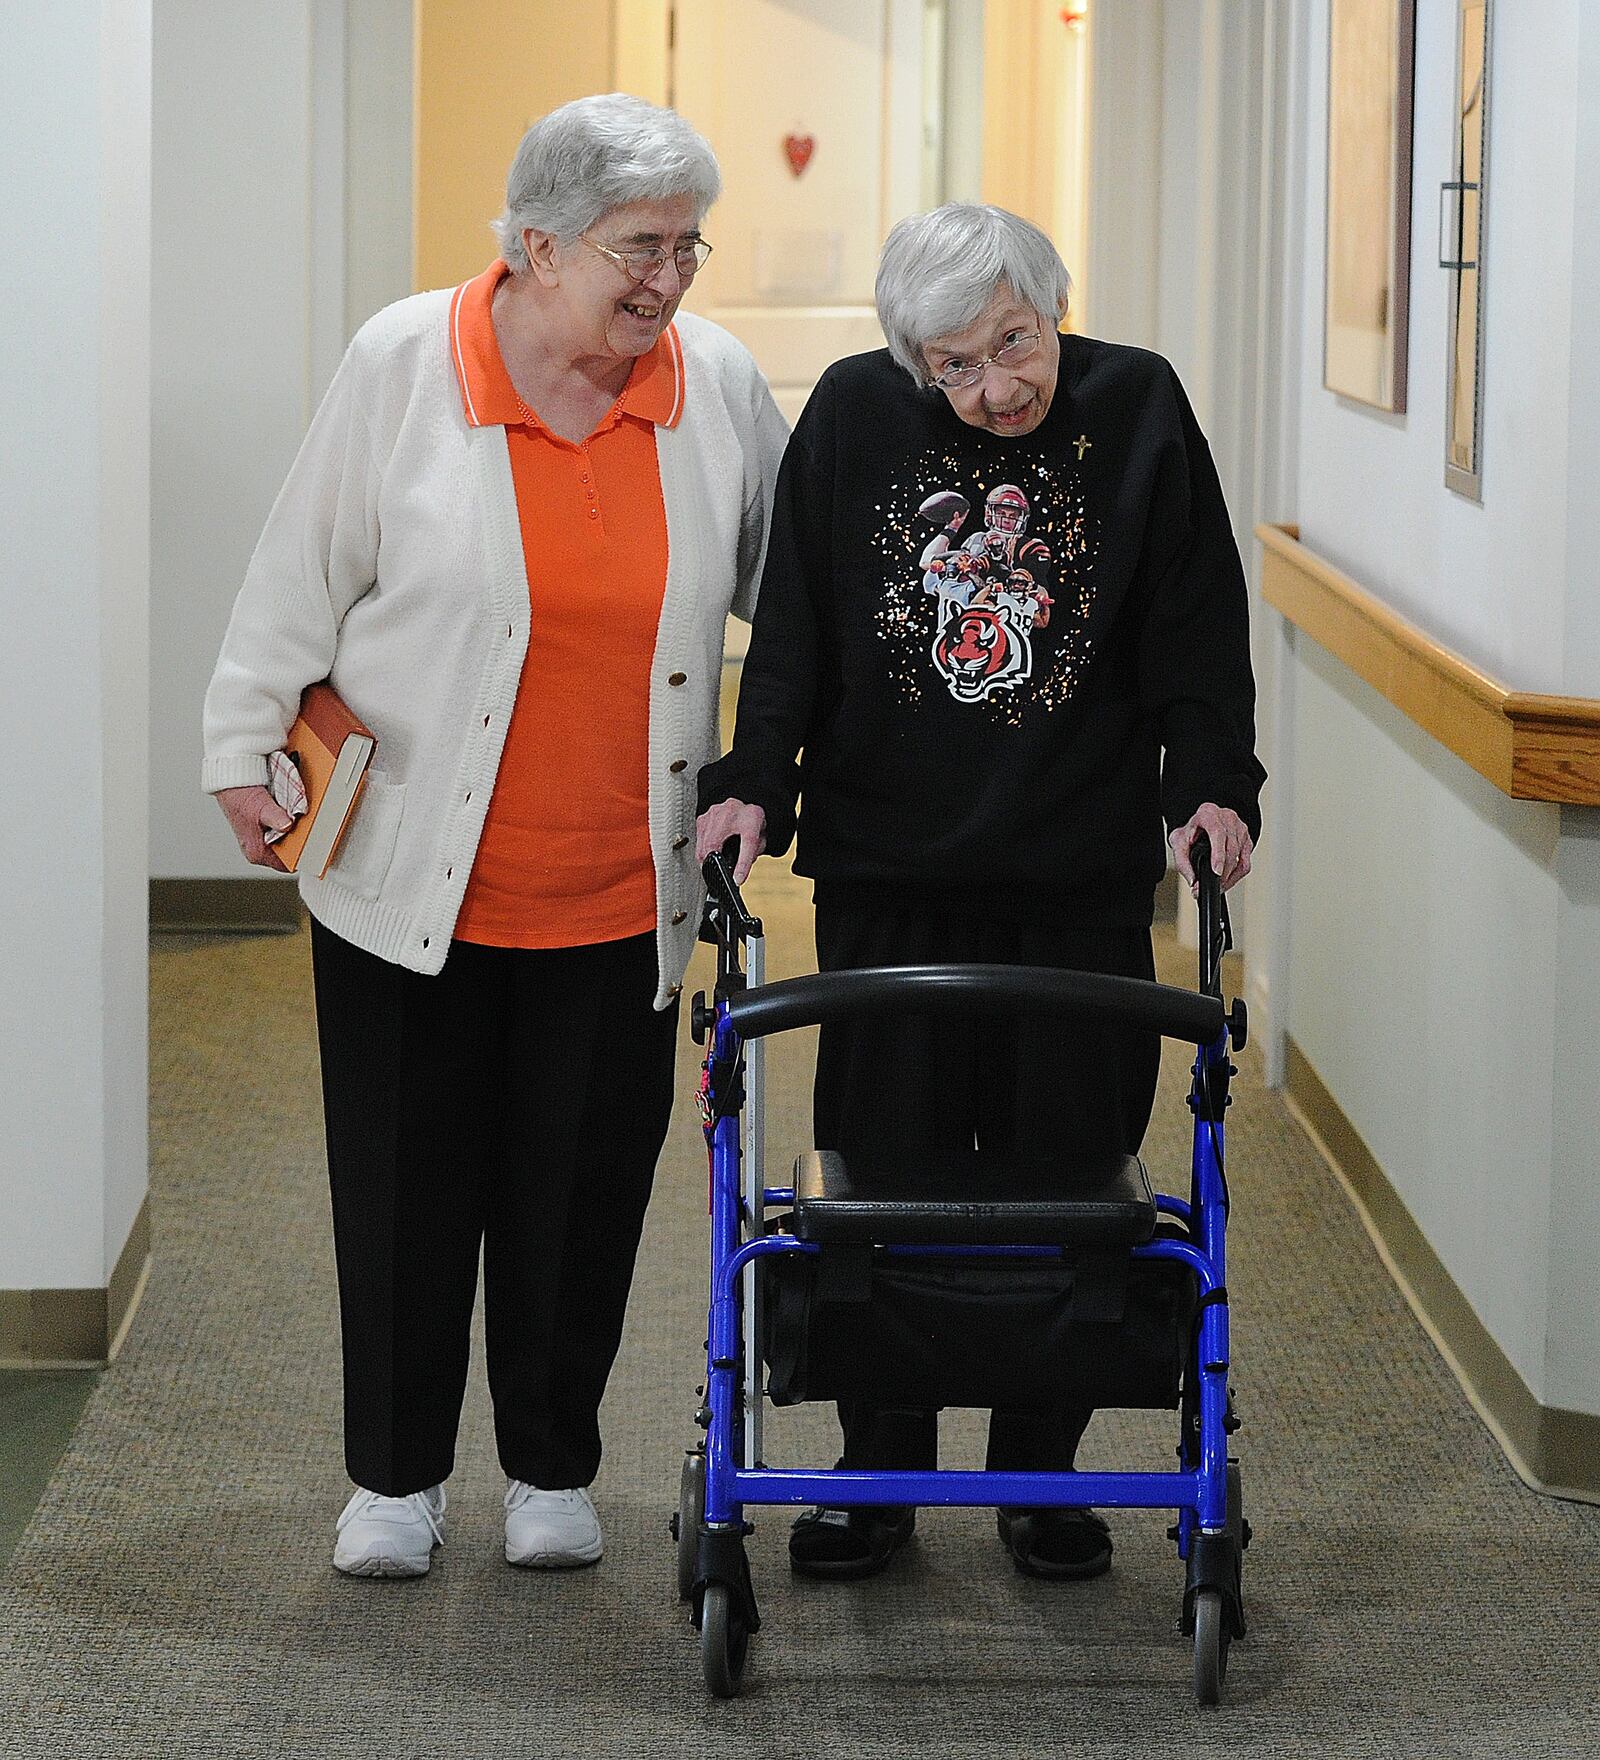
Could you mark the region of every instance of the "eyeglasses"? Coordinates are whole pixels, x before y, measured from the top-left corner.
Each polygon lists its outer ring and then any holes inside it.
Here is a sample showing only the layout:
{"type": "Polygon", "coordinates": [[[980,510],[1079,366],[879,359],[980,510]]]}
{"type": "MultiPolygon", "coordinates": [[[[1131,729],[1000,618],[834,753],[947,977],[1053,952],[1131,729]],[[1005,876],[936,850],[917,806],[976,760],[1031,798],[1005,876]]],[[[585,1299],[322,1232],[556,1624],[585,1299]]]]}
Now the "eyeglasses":
{"type": "Polygon", "coordinates": [[[998,364],[1007,367],[1016,365],[1027,359],[1036,351],[1041,339],[1040,331],[1011,332],[995,353],[976,362],[953,362],[931,380],[931,384],[947,391],[971,388],[980,382],[989,365],[998,364]]]}
{"type": "Polygon", "coordinates": [[[581,240],[617,264],[637,284],[647,283],[671,257],[680,279],[688,280],[702,267],[712,252],[712,246],[704,240],[682,240],[671,252],[660,245],[621,251],[602,245],[580,233],[581,240]]]}

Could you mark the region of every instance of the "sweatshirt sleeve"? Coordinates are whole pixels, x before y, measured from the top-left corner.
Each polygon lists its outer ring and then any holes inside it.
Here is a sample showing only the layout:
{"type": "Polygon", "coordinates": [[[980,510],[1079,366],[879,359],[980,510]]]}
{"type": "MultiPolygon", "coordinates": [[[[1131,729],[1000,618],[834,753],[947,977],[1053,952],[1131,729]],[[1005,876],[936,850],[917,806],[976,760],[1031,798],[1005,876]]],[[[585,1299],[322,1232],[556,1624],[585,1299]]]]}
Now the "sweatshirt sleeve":
{"type": "Polygon", "coordinates": [[[768,542],[748,653],[743,664],[733,744],[728,754],[701,770],[698,781],[699,811],[730,797],[761,806],[767,818],[767,854],[782,855],[794,835],[800,786],[798,755],[812,723],[818,685],[820,638],[819,611],[830,575],[832,476],[827,463],[830,397],[825,380],[812,395],[790,440],[777,476],[768,542]]]}
{"type": "Polygon", "coordinates": [[[250,561],[205,698],[201,787],[207,791],[267,782],[267,755],[280,748],[306,687],[327,677],[333,663],[339,627],[347,611],[372,585],[376,576],[379,477],[359,392],[364,375],[358,338],[346,355],[311,424],[250,561]]]}
{"type": "Polygon", "coordinates": [[[1157,721],[1163,746],[1162,809],[1169,830],[1185,823],[1207,801],[1235,811],[1258,840],[1261,828],[1259,796],[1267,774],[1255,756],[1254,709],[1255,692],[1248,632],[1248,595],[1239,555],[1214,462],[1177,376],[1167,368],[1175,408],[1159,464],[1146,539],[1147,578],[1152,584],[1139,639],[1139,683],[1142,708],[1157,721]]]}

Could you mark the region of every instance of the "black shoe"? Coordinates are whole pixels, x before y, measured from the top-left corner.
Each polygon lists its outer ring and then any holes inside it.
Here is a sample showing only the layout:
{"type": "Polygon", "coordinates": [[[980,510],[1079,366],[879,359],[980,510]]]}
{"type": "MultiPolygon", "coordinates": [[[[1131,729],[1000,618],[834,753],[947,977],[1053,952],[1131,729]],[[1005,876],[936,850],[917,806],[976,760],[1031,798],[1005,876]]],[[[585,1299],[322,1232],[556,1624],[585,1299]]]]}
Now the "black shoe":
{"type": "Polygon", "coordinates": [[[914,1532],[915,1508],[889,1508],[842,1509],[815,1508],[802,1513],[792,1524],[789,1545],[790,1564],[797,1573],[821,1579],[844,1580],[864,1578],[881,1572],[894,1554],[914,1532]]]}
{"type": "Polygon", "coordinates": [[[1049,1579],[1088,1579],[1108,1571],[1113,1549],[1108,1525],[1095,1511],[1084,1509],[999,1510],[996,1515],[999,1535],[1013,1557],[1018,1571],[1031,1576],[1049,1579]]]}

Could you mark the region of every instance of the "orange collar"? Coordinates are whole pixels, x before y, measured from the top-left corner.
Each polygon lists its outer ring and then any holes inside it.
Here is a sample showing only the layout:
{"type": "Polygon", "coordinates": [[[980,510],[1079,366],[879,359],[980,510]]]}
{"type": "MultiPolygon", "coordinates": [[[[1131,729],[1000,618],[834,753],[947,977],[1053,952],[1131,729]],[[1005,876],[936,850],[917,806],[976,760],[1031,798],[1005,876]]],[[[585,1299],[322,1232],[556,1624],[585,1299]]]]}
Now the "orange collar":
{"type": "MultiPolygon", "coordinates": [[[[524,425],[532,414],[519,399],[503,361],[491,321],[494,290],[509,269],[499,259],[484,272],[456,289],[450,307],[450,345],[466,418],[470,425],[524,425]]],[[[630,415],[662,427],[674,428],[682,414],[684,387],[683,348],[675,326],[669,326],[650,351],[636,361],[625,388],[602,427],[608,426],[621,415],[630,415]]]]}

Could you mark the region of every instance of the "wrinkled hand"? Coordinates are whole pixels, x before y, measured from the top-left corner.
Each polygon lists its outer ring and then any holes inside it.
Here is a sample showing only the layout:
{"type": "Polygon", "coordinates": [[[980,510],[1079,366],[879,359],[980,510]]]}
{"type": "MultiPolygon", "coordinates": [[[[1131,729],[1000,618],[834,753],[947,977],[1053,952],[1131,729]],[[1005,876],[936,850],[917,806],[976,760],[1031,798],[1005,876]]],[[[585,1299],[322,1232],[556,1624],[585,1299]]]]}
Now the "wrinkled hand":
{"type": "Polygon", "coordinates": [[[264,840],[265,830],[287,830],[294,822],[293,817],[275,801],[267,789],[259,784],[218,790],[215,797],[229,822],[243,854],[250,863],[283,871],[284,865],[264,840]]]}
{"type": "Polygon", "coordinates": [[[733,872],[734,883],[743,884],[756,859],[766,848],[765,813],[761,807],[730,798],[714,805],[701,814],[696,823],[696,856],[699,863],[720,849],[729,837],[738,836],[739,852],[733,872]]]}
{"type": "Polygon", "coordinates": [[[1210,839],[1212,869],[1219,876],[1222,890],[1226,892],[1250,871],[1253,843],[1249,832],[1236,812],[1205,802],[1186,824],[1173,830],[1168,840],[1179,872],[1195,894],[1199,888],[1188,853],[1197,832],[1204,831],[1210,839]]]}

